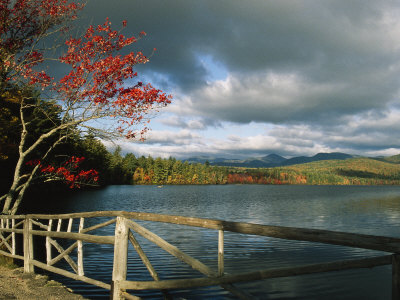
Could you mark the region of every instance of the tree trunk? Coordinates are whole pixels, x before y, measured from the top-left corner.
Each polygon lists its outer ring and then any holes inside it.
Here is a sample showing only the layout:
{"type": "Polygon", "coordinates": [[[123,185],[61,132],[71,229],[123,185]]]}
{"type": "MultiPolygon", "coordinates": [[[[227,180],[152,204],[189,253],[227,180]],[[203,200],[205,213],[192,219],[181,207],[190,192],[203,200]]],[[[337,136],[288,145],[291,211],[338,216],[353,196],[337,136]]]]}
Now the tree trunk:
{"type": "Polygon", "coordinates": [[[3,206],[2,213],[8,215],[15,214],[22,199],[24,193],[26,189],[25,183],[22,187],[18,186],[19,180],[20,180],[19,178],[16,182],[15,179],[10,189],[5,198],[5,201],[3,206]],[[12,207],[13,209],[10,208],[12,207]]]}
{"type": "Polygon", "coordinates": [[[13,182],[6,196],[2,212],[4,214],[11,214],[10,207],[14,204],[16,199],[19,195],[19,185],[21,180],[20,173],[21,165],[22,167],[23,158],[20,157],[17,164],[15,169],[14,174],[13,182]]]}
{"type": "MultiPolygon", "coordinates": [[[[21,139],[19,147],[19,157],[14,173],[13,182],[5,198],[2,212],[3,214],[14,215],[17,211],[27,189],[30,185],[40,165],[36,165],[30,173],[23,176],[21,176],[22,167],[26,161],[27,156],[31,152],[42,142],[49,137],[55,134],[62,127],[60,126],[55,129],[53,129],[49,132],[45,134],[42,134],[36,142],[26,150],[24,152],[24,148],[27,132],[25,128],[21,134],[21,139]]],[[[66,139],[68,135],[64,135],[59,138],[51,145],[49,147],[41,159],[46,159],[47,157],[54,148],[65,139],[66,139]]],[[[23,122],[24,128],[26,127],[23,122]]],[[[22,113],[21,116],[22,119],[22,113]]]]}

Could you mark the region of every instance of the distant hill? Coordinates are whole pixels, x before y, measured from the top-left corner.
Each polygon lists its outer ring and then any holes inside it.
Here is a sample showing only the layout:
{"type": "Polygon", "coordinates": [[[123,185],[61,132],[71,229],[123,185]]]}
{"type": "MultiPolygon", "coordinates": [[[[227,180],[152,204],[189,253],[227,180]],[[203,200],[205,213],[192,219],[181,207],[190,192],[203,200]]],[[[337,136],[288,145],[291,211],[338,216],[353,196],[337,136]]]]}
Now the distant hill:
{"type": "Polygon", "coordinates": [[[400,162],[400,153],[399,155],[389,156],[391,157],[375,158],[376,159],[382,161],[384,161],[392,163],[399,164],[400,162]]]}
{"type": "Polygon", "coordinates": [[[373,184],[377,185],[384,184],[400,184],[400,164],[386,161],[381,161],[371,158],[359,157],[349,159],[332,161],[334,160],[315,161],[310,163],[294,165],[280,168],[279,172],[288,174],[292,173],[303,176],[306,181],[305,184],[373,184]]]}
{"type": "Polygon", "coordinates": [[[254,158],[244,159],[243,160],[237,159],[216,158],[206,157],[193,157],[186,160],[190,163],[205,163],[207,160],[211,165],[222,166],[236,167],[255,168],[265,168],[287,166],[308,163],[316,161],[329,160],[341,160],[346,159],[353,158],[353,156],[348,154],[336,152],[334,153],[319,153],[311,157],[301,156],[288,159],[276,154],[270,154],[266,156],[254,158]]]}
{"type": "Polygon", "coordinates": [[[261,158],[262,161],[277,164],[279,164],[287,160],[287,159],[279,155],[275,154],[270,154],[261,158]]]}
{"type": "Polygon", "coordinates": [[[262,168],[258,169],[250,168],[234,168],[230,170],[231,172],[228,177],[228,183],[232,183],[252,184],[256,183],[261,184],[295,184],[318,185],[400,185],[400,163],[395,163],[373,158],[358,157],[349,159],[335,160],[323,160],[273,168],[262,168]]]}
{"type": "Polygon", "coordinates": [[[286,166],[300,164],[308,163],[316,161],[331,160],[343,160],[351,158],[353,158],[353,156],[348,154],[336,152],[332,153],[319,153],[311,157],[307,157],[303,156],[291,158],[292,159],[287,159],[286,161],[282,162],[281,166],[286,166]]]}

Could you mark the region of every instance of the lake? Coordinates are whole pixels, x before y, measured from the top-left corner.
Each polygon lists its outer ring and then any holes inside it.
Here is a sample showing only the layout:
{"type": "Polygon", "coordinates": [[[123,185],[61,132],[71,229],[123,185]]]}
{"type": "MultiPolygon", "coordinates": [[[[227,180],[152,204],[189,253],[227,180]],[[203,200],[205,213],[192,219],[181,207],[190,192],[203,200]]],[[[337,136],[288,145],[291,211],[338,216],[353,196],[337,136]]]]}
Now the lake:
{"type": "MultiPolygon", "coordinates": [[[[87,191],[56,197],[49,208],[52,213],[80,212],[99,210],[120,210],[157,213],[256,223],[261,224],[323,229],[396,237],[400,237],[400,186],[291,186],[247,185],[195,186],[187,186],[110,186],[101,190],[87,191]]],[[[353,270],[265,280],[237,285],[262,299],[391,299],[391,265],[363,270],[353,270]]],[[[290,266],[336,260],[367,257],[385,254],[382,252],[314,243],[284,240],[231,233],[225,234],[225,271],[229,272],[290,266]]],[[[146,223],[146,227],[187,253],[215,269],[217,264],[217,231],[168,224],[146,223]]],[[[193,277],[199,274],[145,240],[137,238],[162,279],[193,277]]],[[[111,280],[113,248],[106,245],[93,245],[84,243],[85,275],[107,282],[111,280]]],[[[178,299],[236,299],[218,286],[191,290],[171,291],[172,295],[178,299]]],[[[55,278],[89,299],[109,299],[107,291],[62,277],[55,278]]],[[[152,280],[132,249],[129,254],[128,269],[128,280],[152,280]]],[[[150,299],[163,298],[159,292],[143,292],[135,295],[150,299]]],[[[113,235],[112,228],[104,230],[101,234],[113,235]]]]}

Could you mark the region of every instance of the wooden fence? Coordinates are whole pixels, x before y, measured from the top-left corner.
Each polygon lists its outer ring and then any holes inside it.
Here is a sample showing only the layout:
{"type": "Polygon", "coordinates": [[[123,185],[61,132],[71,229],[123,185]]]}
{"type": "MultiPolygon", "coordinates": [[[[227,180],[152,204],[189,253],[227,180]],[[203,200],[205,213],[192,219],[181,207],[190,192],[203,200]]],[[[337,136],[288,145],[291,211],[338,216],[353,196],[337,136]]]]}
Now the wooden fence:
{"type": "Polygon", "coordinates": [[[263,225],[187,217],[122,211],[99,211],[93,212],[54,215],[34,214],[28,215],[0,216],[0,250],[0,254],[16,259],[24,260],[24,272],[33,272],[36,267],[109,290],[111,299],[141,299],[127,292],[154,289],[161,290],[165,298],[168,298],[168,289],[185,289],[198,287],[219,285],[241,299],[256,299],[251,294],[234,286],[235,283],[245,282],[271,278],[292,276],[357,268],[368,268],[392,264],[392,300],[400,300],[400,238],[395,238],[322,230],[263,225]],[[308,241],[383,251],[391,254],[381,256],[281,268],[269,269],[236,274],[227,274],[224,270],[224,235],[225,231],[292,240],[308,241]],[[133,220],[161,222],[218,230],[218,265],[213,269],[187,254],[133,220]],[[138,234],[206,276],[198,278],[161,280],[135,237],[138,234]],[[111,283],[104,282],[85,276],[83,243],[114,244],[114,254],[112,278],[111,283]],[[127,281],[127,274],[128,243],[131,243],[151,275],[154,281],[127,281]],[[45,238],[46,263],[34,258],[34,236],[41,236],[45,238]],[[91,234],[94,230],[115,225],[115,234],[111,236],[103,236],[91,234]],[[66,260],[73,272],[53,266],[62,259],[66,260]],[[102,218],[100,223],[85,228],[85,220],[91,218],[102,218]],[[75,241],[65,249],[59,243],[56,239],[67,239],[75,241]],[[17,249],[17,235],[22,236],[23,249],[17,249]],[[76,248],[76,262],[70,255],[76,248]],[[52,256],[54,247],[59,254],[52,256]]]}

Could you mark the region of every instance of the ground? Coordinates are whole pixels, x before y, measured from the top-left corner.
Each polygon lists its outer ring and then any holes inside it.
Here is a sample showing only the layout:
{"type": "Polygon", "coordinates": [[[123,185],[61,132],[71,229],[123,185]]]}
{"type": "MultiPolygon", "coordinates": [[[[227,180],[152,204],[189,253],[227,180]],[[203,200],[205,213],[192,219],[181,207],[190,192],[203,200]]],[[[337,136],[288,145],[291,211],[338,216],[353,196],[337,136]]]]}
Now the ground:
{"type": "Polygon", "coordinates": [[[23,268],[16,268],[12,269],[6,266],[0,265],[0,300],[5,300],[20,299],[27,300],[25,299],[34,300],[69,300],[86,299],[81,296],[74,294],[61,284],[52,280],[49,280],[47,276],[36,274],[26,274],[23,272],[23,268]]]}

